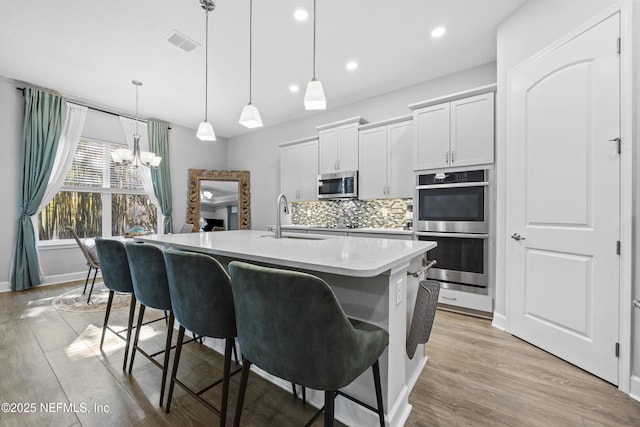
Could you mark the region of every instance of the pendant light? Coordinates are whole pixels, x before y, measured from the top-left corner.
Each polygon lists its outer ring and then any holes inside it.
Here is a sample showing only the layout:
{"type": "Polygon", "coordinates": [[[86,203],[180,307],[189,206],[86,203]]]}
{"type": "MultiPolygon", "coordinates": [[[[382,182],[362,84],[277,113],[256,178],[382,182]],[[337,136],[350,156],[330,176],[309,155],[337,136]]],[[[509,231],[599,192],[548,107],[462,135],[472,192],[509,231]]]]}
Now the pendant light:
{"type": "Polygon", "coordinates": [[[313,23],[313,76],[312,80],[308,82],[305,94],[304,100],[305,110],[322,110],[326,109],[326,99],[323,88],[322,83],[316,79],[316,0],[314,0],[313,23]]]}
{"type": "Polygon", "coordinates": [[[198,138],[203,141],[215,141],[216,139],[212,125],[208,121],[208,48],[208,13],[216,8],[213,0],[200,0],[201,7],[205,10],[206,18],[206,28],[205,51],[205,116],[204,121],[200,123],[197,133],[198,138]]]}
{"type": "Polygon", "coordinates": [[[132,84],[136,86],[136,113],[135,117],[136,127],[133,137],[133,151],[126,148],[115,149],[111,154],[112,159],[116,165],[125,166],[132,164],[134,164],[136,168],[140,165],[154,169],[158,168],[162,159],[160,156],[155,155],[155,153],[147,151],[140,151],[140,136],[138,130],[139,119],[138,114],[138,91],[140,86],[142,86],[142,82],[133,79],[132,84]]]}
{"type": "Polygon", "coordinates": [[[264,126],[258,109],[252,103],[252,14],[253,16],[252,0],[250,0],[250,28],[249,35],[250,39],[249,70],[249,102],[242,110],[239,123],[247,128],[254,128],[264,126]]]}

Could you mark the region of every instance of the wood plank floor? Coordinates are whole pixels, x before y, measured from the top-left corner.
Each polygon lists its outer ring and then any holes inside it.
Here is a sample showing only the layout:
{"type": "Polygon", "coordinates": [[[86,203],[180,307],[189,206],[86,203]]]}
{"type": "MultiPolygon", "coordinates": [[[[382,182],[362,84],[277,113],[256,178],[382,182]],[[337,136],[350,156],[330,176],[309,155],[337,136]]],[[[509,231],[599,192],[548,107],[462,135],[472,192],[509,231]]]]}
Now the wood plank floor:
{"type": "MultiPolygon", "coordinates": [[[[60,285],[0,294],[0,403],[36,404],[35,412],[0,412],[0,426],[184,426],[217,425],[219,418],[177,386],[169,415],[158,406],[160,370],[139,354],[131,376],[122,371],[123,341],[108,332],[102,352],[99,347],[103,313],[74,313],[58,311],[51,306],[52,299],[78,285],[60,285]]],[[[410,397],[413,409],[406,426],[640,426],[640,403],[629,398],[614,387],[555,357],[491,326],[489,321],[439,310],[427,351],[429,361],[410,397]]],[[[242,426],[302,426],[316,411],[293,396],[252,374],[249,381],[242,421],[242,426]]],[[[221,374],[221,356],[206,347],[191,344],[185,347],[180,374],[189,384],[205,385],[207,380],[221,374]]],[[[164,324],[159,322],[143,330],[145,349],[154,350],[163,348],[164,324]]],[[[239,374],[232,379],[228,423],[232,422],[239,379],[239,374]]],[[[113,324],[126,324],[127,310],[112,312],[113,324]]],[[[219,401],[219,387],[205,394],[216,407],[219,401]]],[[[322,425],[321,419],[314,425],[322,425]]]]}

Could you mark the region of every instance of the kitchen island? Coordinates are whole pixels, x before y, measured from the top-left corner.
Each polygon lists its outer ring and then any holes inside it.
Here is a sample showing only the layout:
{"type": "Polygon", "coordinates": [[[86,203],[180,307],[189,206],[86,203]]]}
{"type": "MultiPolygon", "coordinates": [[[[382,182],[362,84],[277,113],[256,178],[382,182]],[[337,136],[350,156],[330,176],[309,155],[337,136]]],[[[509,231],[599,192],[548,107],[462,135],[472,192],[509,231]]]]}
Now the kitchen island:
{"type": "MultiPolygon", "coordinates": [[[[140,236],[136,240],[211,254],[225,264],[233,260],[238,260],[308,272],[324,279],[330,285],[347,315],[379,326],[389,331],[389,346],[379,360],[386,422],[388,426],[403,426],[411,410],[408,398],[427,360],[421,345],[412,360],[407,357],[405,349],[406,337],[412,314],[419,279],[412,274],[422,270],[422,259],[428,251],[437,245],[433,242],[368,238],[307,235],[301,237],[294,234],[275,240],[273,233],[250,230],[190,233],[183,234],[140,236]]],[[[335,404],[336,419],[350,426],[375,426],[378,420],[375,414],[344,398],[337,398],[335,404]]],[[[375,407],[375,394],[371,370],[368,370],[344,390],[375,407]]],[[[319,408],[323,403],[323,393],[308,389],[307,400],[319,408]]],[[[256,369],[259,373],[290,391],[290,384],[265,374],[256,369]]]]}

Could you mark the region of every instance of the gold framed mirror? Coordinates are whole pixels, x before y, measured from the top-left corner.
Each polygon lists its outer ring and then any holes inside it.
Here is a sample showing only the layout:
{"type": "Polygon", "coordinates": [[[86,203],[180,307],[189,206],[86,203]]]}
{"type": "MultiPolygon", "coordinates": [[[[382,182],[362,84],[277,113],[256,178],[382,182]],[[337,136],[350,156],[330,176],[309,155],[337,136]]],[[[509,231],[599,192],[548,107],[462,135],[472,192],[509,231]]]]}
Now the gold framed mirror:
{"type": "Polygon", "coordinates": [[[204,218],[201,213],[201,206],[203,206],[203,200],[205,188],[208,193],[215,192],[215,188],[219,188],[221,193],[225,193],[220,198],[224,202],[214,202],[204,201],[206,205],[222,205],[228,208],[229,213],[233,210],[233,197],[230,193],[229,189],[234,187],[229,185],[230,183],[237,182],[237,227],[231,224],[234,222],[233,217],[223,226],[227,229],[250,229],[250,176],[249,171],[240,171],[193,169],[188,169],[188,176],[187,205],[187,212],[186,219],[187,223],[194,224],[198,230],[201,226],[204,218]]]}

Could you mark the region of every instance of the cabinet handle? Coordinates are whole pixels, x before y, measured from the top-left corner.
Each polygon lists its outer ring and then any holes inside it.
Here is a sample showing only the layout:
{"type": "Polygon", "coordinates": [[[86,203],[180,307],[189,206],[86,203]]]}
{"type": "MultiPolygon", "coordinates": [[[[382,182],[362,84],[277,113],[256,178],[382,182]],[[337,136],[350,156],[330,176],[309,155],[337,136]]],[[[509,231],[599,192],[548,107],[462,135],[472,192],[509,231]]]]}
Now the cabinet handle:
{"type": "Polygon", "coordinates": [[[455,297],[450,297],[444,296],[440,296],[442,299],[447,300],[455,301],[458,299],[455,297]]]}
{"type": "Polygon", "coordinates": [[[454,163],[455,161],[455,150],[451,150],[451,163],[454,163]]]}
{"type": "Polygon", "coordinates": [[[341,168],[341,161],[339,158],[337,161],[337,170],[340,170],[341,168]]]}
{"type": "Polygon", "coordinates": [[[338,160],[334,160],[334,170],[338,170],[338,160]]]}
{"type": "Polygon", "coordinates": [[[449,162],[449,153],[448,149],[445,153],[445,163],[448,164],[449,162]]]}

